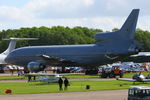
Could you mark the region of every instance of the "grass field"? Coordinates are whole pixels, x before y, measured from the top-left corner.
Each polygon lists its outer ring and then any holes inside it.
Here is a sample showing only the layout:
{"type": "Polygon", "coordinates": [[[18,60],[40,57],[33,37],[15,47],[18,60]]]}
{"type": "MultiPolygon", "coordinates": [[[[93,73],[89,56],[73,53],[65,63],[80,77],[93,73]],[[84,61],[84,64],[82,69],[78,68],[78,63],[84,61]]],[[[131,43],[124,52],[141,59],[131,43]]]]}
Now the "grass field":
{"type": "MultiPolygon", "coordinates": [[[[66,75],[63,77],[72,78],[99,78],[99,75],[89,75],[77,74],[74,74],[70,75],[66,75]]],[[[20,77],[16,76],[0,76],[0,80],[4,80],[15,79],[13,80],[17,79],[21,80],[22,79],[27,79],[27,78],[23,76],[18,76],[20,77]]],[[[124,76],[124,78],[130,78],[136,73],[125,73],[124,76]]],[[[142,75],[143,73],[146,77],[146,75],[150,74],[150,72],[143,72],[142,75]]]]}
{"type": "MultiPolygon", "coordinates": [[[[133,86],[133,83],[131,82],[126,82],[113,80],[111,81],[89,81],[86,80],[82,81],[70,81],[70,85],[68,90],[66,91],[59,91],[59,89],[58,84],[52,83],[54,84],[45,84],[38,82],[6,82],[0,82],[0,94],[6,94],[3,92],[7,89],[10,89],[14,92],[11,94],[26,94],[43,93],[50,93],[67,92],[72,92],[89,91],[93,91],[110,90],[126,89],[130,86],[133,86]],[[88,90],[86,89],[86,85],[90,85],[91,88],[88,90]]],[[[99,76],[97,75],[68,75],[64,77],[71,78],[99,78],[99,76]]],[[[24,76],[0,76],[0,80],[19,79],[25,79],[24,76]]],[[[136,73],[127,73],[123,75],[125,76],[123,77],[131,77],[136,73]]],[[[136,84],[136,86],[150,86],[149,82],[146,84],[136,84]]],[[[145,75],[150,74],[148,73],[142,73],[145,75]]]]}
{"type": "MultiPolygon", "coordinates": [[[[58,84],[55,83],[51,84],[45,84],[38,82],[30,82],[32,83],[24,82],[1,82],[0,85],[0,94],[5,94],[3,90],[10,89],[13,91],[12,94],[26,94],[43,93],[50,93],[67,92],[72,92],[89,91],[94,91],[107,90],[111,90],[126,89],[130,86],[133,86],[132,82],[125,82],[113,80],[114,81],[70,81],[70,86],[69,86],[67,91],[59,91],[58,84]],[[90,89],[88,90],[86,90],[86,85],[90,85],[90,89]]],[[[150,84],[149,83],[143,84],[141,84],[137,83],[136,86],[150,86],[150,84]]]]}
{"type": "Polygon", "coordinates": [[[23,76],[18,76],[20,77],[16,76],[0,76],[0,80],[21,80],[26,78],[23,76]]]}
{"type": "MultiPolygon", "coordinates": [[[[73,75],[67,75],[63,77],[72,78],[100,78],[100,76],[98,75],[82,75],[77,74],[73,75]]],[[[126,78],[130,78],[136,73],[124,73],[124,76],[122,77],[126,78]]],[[[150,72],[143,72],[142,74],[146,75],[145,76],[149,74],[150,74],[150,72]]],[[[117,77],[119,77],[118,75],[117,77]]]]}

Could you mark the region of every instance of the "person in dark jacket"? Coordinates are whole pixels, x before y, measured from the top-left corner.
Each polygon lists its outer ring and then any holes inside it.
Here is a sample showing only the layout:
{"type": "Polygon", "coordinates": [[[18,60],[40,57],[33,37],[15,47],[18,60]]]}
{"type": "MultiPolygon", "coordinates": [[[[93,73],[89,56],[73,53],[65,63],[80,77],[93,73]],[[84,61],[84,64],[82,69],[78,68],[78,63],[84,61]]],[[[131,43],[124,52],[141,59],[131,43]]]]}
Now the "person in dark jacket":
{"type": "Polygon", "coordinates": [[[60,91],[63,90],[62,86],[63,82],[62,78],[59,78],[58,82],[59,86],[59,89],[60,91]]]}
{"type": "Polygon", "coordinates": [[[67,90],[68,85],[69,87],[69,82],[67,78],[65,78],[64,83],[64,87],[65,85],[64,90],[67,90]]]}

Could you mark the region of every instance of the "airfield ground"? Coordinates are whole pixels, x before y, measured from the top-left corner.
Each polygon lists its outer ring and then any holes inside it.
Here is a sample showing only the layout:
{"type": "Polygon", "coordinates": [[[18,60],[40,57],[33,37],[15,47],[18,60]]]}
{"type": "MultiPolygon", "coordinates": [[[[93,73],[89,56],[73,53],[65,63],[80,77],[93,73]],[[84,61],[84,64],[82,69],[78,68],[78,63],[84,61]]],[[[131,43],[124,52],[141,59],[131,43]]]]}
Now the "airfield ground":
{"type": "Polygon", "coordinates": [[[0,99],[3,100],[127,100],[127,90],[111,90],[109,91],[102,91],[82,92],[66,93],[53,93],[37,94],[28,94],[22,95],[24,94],[18,95],[0,95],[0,99]]]}
{"type": "MultiPolygon", "coordinates": [[[[127,90],[109,90],[111,91],[107,90],[109,91],[98,91],[82,92],[78,92],[62,93],[50,93],[34,94],[20,94],[4,95],[0,95],[0,100],[42,100],[40,99],[47,100],[127,100],[127,90]]],[[[0,80],[0,82],[26,82],[26,80],[0,80]]],[[[11,74],[7,74],[9,73],[5,74],[0,74],[1,77],[7,76],[11,76],[11,74]]],[[[12,75],[15,76],[17,76],[17,74],[12,75]]],[[[95,79],[90,79],[93,80],[95,79]]],[[[74,80],[76,80],[75,78],[74,80]]],[[[97,80],[99,80],[98,78],[97,80]]]]}
{"type": "MultiPolygon", "coordinates": [[[[61,93],[50,93],[34,94],[20,94],[4,95],[0,95],[0,100],[42,100],[40,99],[47,100],[71,100],[69,99],[74,100],[127,100],[127,89],[123,90],[113,90],[97,91],[81,92],[77,92],[61,93]]],[[[1,80],[0,82],[26,82],[26,80],[1,80]]],[[[88,79],[91,80],[99,80],[97,81],[103,80],[101,81],[109,80],[109,79],[88,79]]],[[[9,74],[0,74],[0,76],[12,76],[9,74]]],[[[13,75],[16,76],[17,76],[17,74],[13,75]]],[[[114,80],[115,79],[111,79],[110,80],[114,80]]],[[[77,79],[72,79],[75,80],[77,79]]],[[[81,80],[83,80],[82,78],[81,80]]]]}

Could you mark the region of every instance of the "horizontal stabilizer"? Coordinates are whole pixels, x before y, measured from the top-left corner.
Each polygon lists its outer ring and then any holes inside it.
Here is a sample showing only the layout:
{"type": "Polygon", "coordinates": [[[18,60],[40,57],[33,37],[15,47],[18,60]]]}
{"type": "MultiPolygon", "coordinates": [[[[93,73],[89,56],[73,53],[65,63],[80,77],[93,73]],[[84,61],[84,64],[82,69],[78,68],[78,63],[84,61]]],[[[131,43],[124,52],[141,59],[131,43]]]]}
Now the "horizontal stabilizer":
{"type": "Polygon", "coordinates": [[[58,74],[54,74],[42,73],[28,73],[30,74],[26,74],[26,76],[58,76],[67,75],[71,75],[71,73],[58,74]]]}
{"type": "Polygon", "coordinates": [[[150,56],[150,52],[139,52],[139,53],[135,55],[131,55],[131,57],[139,57],[150,56]]]}
{"type": "Polygon", "coordinates": [[[16,41],[21,40],[38,40],[38,38],[9,38],[7,39],[2,39],[5,40],[9,40],[10,42],[8,48],[1,54],[8,55],[14,48],[15,50],[16,45],[16,41]]]}
{"type": "Polygon", "coordinates": [[[2,39],[5,40],[17,40],[15,41],[20,40],[38,40],[38,38],[10,38],[6,39],[2,39]]]}

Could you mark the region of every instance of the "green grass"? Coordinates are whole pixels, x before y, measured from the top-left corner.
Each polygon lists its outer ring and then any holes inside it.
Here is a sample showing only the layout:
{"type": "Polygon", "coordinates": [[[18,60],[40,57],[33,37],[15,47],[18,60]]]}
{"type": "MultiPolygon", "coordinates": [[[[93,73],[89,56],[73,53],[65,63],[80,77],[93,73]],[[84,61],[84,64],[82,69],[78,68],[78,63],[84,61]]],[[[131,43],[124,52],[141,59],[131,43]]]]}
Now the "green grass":
{"type": "Polygon", "coordinates": [[[25,77],[23,76],[0,76],[0,80],[13,80],[17,79],[22,80],[20,79],[25,79],[25,77]]]}
{"type": "MultiPolygon", "coordinates": [[[[73,74],[69,75],[64,75],[64,77],[71,78],[99,78],[99,75],[88,75],[76,74],[73,74]]],[[[20,77],[16,76],[0,76],[0,80],[4,80],[15,79],[20,79],[18,80],[24,79],[28,79],[23,76],[18,76],[20,77]]],[[[124,78],[130,78],[136,73],[125,73],[124,76],[124,78]]],[[[148,72],[144,72],[141,74],[144,74],[145,76],[150,73],[148,72]]]]}
{"type": "MultiPolygon", "coordinates": [[[[89,91],[93,91],[110,90],[126,89],[130,86],[133,86],[132,82],[125,82],[113,80],[114,81],[88,81],[84,80],[86,81],[70,81],[70,86],[69,86],[67,91],[59,91],[58,84],[55,83],[51,84],[43,84],[39,82],[33,82],[29,83],[25,82],[1,82],[0,85],[0,94],[5,94],[3,90],[10,89],[14,92],[11,94],[26,94],[43,93],[51,93],[68,92],[74,92],[89,91]],[[85,89],[86,85],[90,85],[91,88],[88,90],[85,89]]],[[[150,84],[146,83],[148,84],[138,84],[140,83],[136,84],[136,86],[150,86],[150,84]]]]}
{"type": "MultiPolygon", "coordinates": [[[[82,75],[78,74],[75,74],[71,75],[66,75],[63,77],[72,78],[100,78],[99,75],[84,75],[80,74],[82,75]]],[[[130,78],[136,73],[124,73],[124,76],[122,77],[126,78],[130,78]]],[[[150,72],[143,72],[141,73],[145,75],[145,76],[149,74],[150,74],[150,72]]],[[[118,75],[118,77],[119,77],[119,76],[118,75]]]]}

